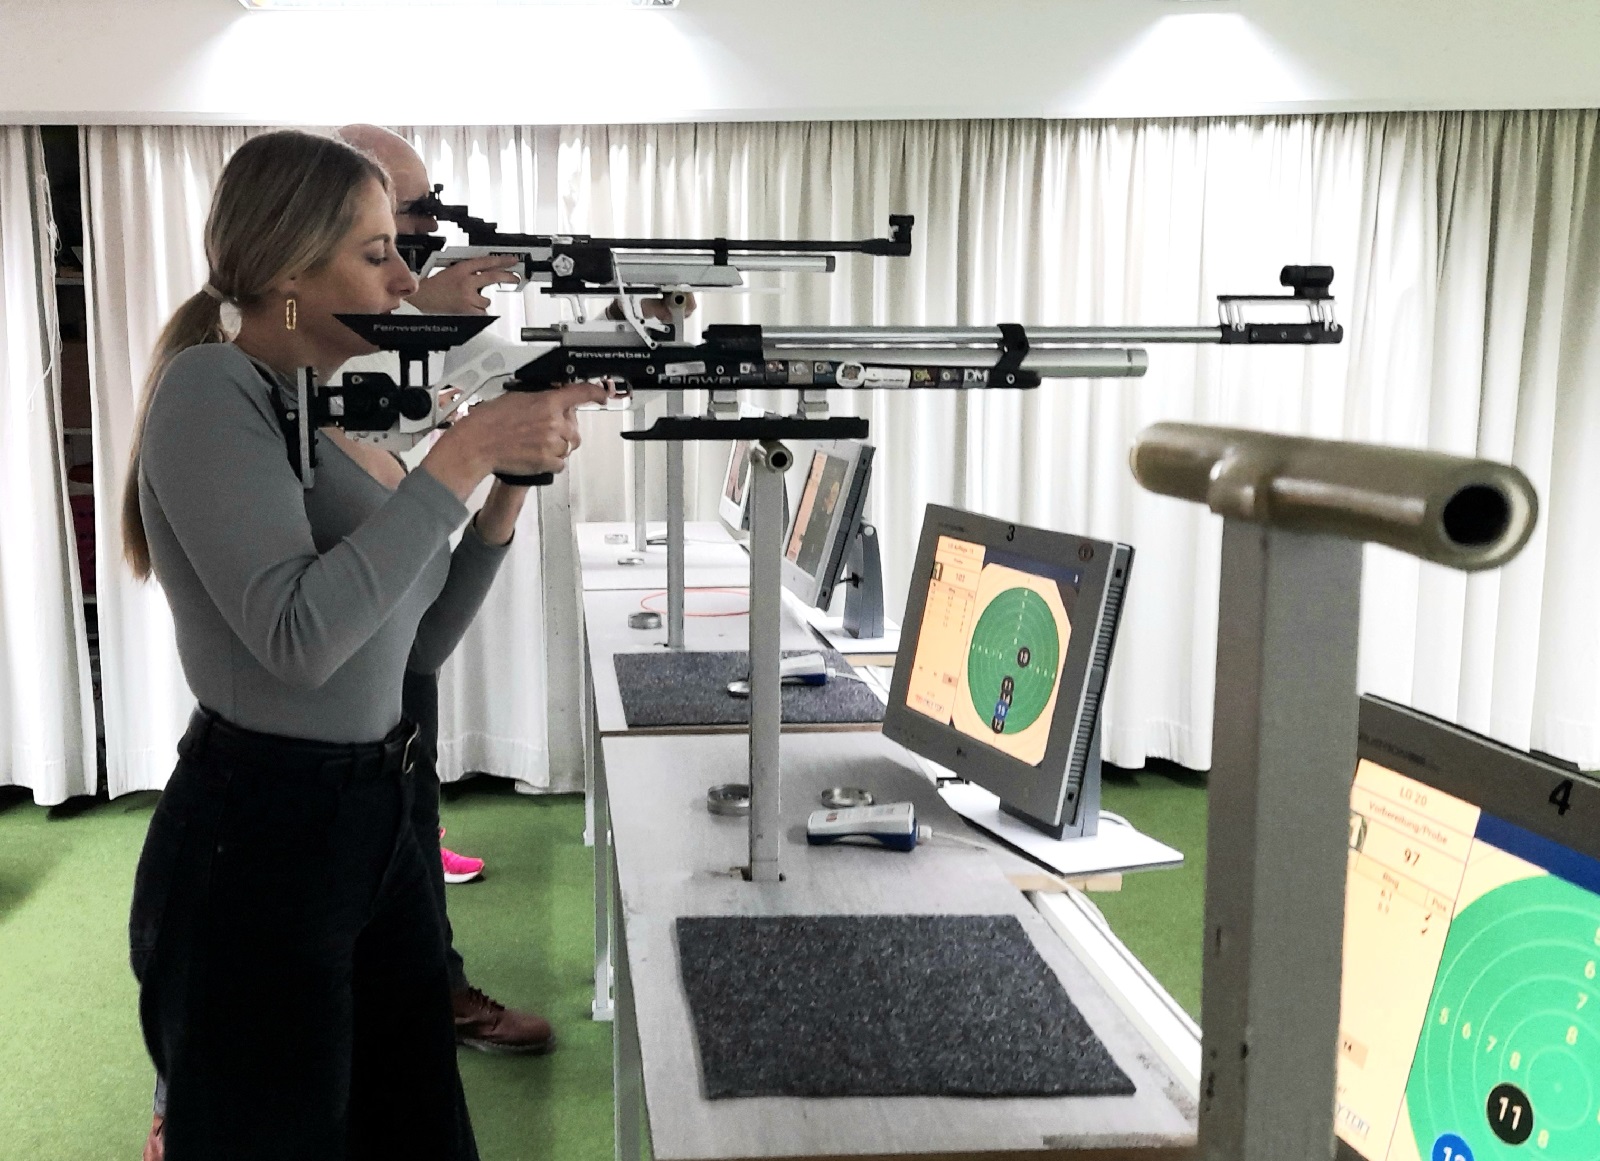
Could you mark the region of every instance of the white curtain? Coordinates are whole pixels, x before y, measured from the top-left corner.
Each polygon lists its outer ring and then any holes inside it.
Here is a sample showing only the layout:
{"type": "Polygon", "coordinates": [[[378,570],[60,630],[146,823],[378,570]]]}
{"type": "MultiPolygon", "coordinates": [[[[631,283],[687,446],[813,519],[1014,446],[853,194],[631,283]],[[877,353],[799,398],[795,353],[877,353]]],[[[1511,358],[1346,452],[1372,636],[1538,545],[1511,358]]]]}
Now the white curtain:
{"type": "MultiPolygon", "coordinates": [[[[551,769],[546,731],[547,717],[544,611],[537,504],[530,499],[506,559],[481,611],[440,673],[439,775],[448,782],[473,771],[513,778],[527,790],[564,791],[582,788],[582,769],[551,769]]],[[[446,203],[467,204],[475,215],[498,222],[502,230],[520,232],[553,227],[557,133],[554,129],[495,129],[425,128],[404,130],[425,158],[432,181],[443,184],[446,203]]],[[[554,317],[533,295],[493,294],[490,311],[499,317],[495,325],[507,338],[516,339],[521,325],[554,317]]]]}
{"type": "MultiPolygon", "coordinates": [[[[1588,595],[1600,525],[1600,394],[1589,381],[1599,352],[1595,272],[1600,244],[1590,193],[1595,112],[1344,116],[1144,122],[912,122],[565,128],[561,143],[561,229],[594,233],[847,237],[883,234],[890,211],[917,215],[916,249],[910,260],[851,260],[833,277],[792,276],[782,296],[707,297],[705,321],[886,324],[1203,324],[1214,320],[1217,294],[1272,291],[1283,263],[1333,263],[1348,336],[1343,346],[1307,349],[1155,347],[1144,380],[1052,383],[1032,394],[838,396],[835,410],[863,409],[880,450],[870,508],[884,543],[888,592],[902,600],[924,503],[938,500],[1025,522],[1132,542],[1139,552],[1106,707],[1106,757],[1128,766],[1154,755],[1209,766],[1221,521],[1139,490],[1125,469],[1135,432],[1156,419],[1184,419],[1485,455],[1521,465],[1546,501],[1539,535],[1514,565],[1473,578],[1371,548],[1364,591],[1362,687],[1506,739],[1600,765],[1600,611],[1588,595]]],[[[623,489],[588,484],[627,479],[620,442],[590,436],[580,457],[588,519],[621,519],[623,489]]],[[[692,456],[691,491],[709,516],[724,448],[692,456]]]]}
{"type": "MultiPolygon", "coordinates": [[[[1595,112],[1536,113],[1410,114],[1143,122],[926,122],[411,130],[447,196],[508,228],[640,235],[854,237],[883,234],[891,211],[917,215],[915,255],[903,260],[845,259],[835,276],[788,276],[781,295],[710,296],[703,320],[867,324],[1194,324],[1213,320],[1216,294],[1270,291],[1284,262],[1333,263],[1347,340],[1335,348],[1154,347],[1144,380],[1052,383],[1032,394],[836,395],[834,409],[867,413],[880,454],[870,511],[883,536],[888,590],[900,604],[924,503],[935,501],[1135,544],[1139,554],[1106,706],[1106,757],[1128,766],[1154,755],[1209,766],[1220,521],[1137,489],[1124,466],[1133,434],[1154,419],[1185,419],[1416,446],[1511,460],[1529,473],[1545,502],[1539,534],[1517,562],[1498,573],[1470,578],[1372,548],[1364,588],[1362,686],[1507,740],[1600,766],[1600,609],[1586,591],[1597,560],[1600,393],[1587,385],[1600,353],[1596,294],[1600,231],[1592,206],[1595,112]]],[[[243,129],[122,129],[86,132],[101,497],[115,498],[143,364],[170,306],[200,282],[199,233],[212,180],[243,129]]],[[[526,520],[518,551],[443,682],[446,776],[479,766],[553,789],[543,748],[536,558],[526,520]]],[[[112,505],[102,504],[100,574],[111,790],[161,784],[187,704],[159,592],[130,584],[119,563],[112,505]]],[[[579,519],[624,519],[630,469],[614,415],[597,415],[573,470],[579,519]]],[[[690,455],[691,497],[709,518],[726,449],[706,444],[690,455]]],[[[511,296],[496,303],[515,325],[521,305],[511,296]]]]}
{"type": "Polygon", "coordinates": [[[163,788],[176,760],[175,745],[195,704],[179,664],[168,604],[157,583],[137,582],[123,561],[120,517],[123,483],[138,404],[159,333],[178,304],[198,290],[208,276],[202,234],[213,187],[228,156],[251,131],[226,127],[90,127],[81,130],[81,164],[85,194],[85,274],[89,296],[90,366],[94,408],[97,580],[108,793],[163,788]]]}
{"type": "Polygon", "coordinates": [[[4,127],[0,129],[0,496],[5,500],[0,516],[0,784],[31,788],[35,803],[53,806],[74,795],[94,794],[97,786],[96,733],[82,593],[68,498],[62,426],[54,288],[54,237],[42,143],[36,127],[4,127]]]}

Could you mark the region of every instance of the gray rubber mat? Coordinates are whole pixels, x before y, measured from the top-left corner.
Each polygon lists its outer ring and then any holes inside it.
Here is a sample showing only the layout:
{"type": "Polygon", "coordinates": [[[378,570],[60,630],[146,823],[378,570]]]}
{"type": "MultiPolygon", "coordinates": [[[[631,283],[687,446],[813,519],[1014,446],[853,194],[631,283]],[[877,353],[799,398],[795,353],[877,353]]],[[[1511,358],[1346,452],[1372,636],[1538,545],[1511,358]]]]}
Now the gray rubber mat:
{"type": "Polygon", "coordinates": [[[707,1098],[754,1096],[988,1096],[1133,1095],[1135,1087],[1081,1016],[1014,916],[817,916],[780,918],[686,917],[676,921],[680,967],[697,1037],[707,1098]]]}
{"type": "MultiPolygon", "coordinates": [[[[746,652],[662,652],[617,654],[613,657],[626,723],[631,728],[748,724],[749,699],[735,697],[726,692],[729,682],[749,676],[746,652]]],[[[822,649],[835,676],[822,686],[784,686],[781,693],[782,722],[796,724],[878,723],[883,717],[883,704],[866,685],[849,677],[855,672],[841,654],[822,649]]],[[[800,651],[785,651],[787,657],[800,651]]]]}

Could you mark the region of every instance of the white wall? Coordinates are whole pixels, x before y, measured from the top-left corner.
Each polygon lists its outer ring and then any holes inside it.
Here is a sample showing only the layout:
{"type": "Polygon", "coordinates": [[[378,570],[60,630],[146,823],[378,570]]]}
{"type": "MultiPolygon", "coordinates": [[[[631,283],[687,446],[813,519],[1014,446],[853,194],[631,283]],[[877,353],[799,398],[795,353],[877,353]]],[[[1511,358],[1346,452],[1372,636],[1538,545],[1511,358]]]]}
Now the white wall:
{"type": "Polygon", "coordinates": [[[678,11],[476,8],[451,14],[417,7],[386,13],[249,13],[234,0],[0,0],[0,122],[333,123],[357,118],[390,123],[477,124],[681,120],[1167,116],[1378,109],[1586,107],[1600,105],[1600,5],[1590,0],[908,0],[684,0],[678,11]]]}

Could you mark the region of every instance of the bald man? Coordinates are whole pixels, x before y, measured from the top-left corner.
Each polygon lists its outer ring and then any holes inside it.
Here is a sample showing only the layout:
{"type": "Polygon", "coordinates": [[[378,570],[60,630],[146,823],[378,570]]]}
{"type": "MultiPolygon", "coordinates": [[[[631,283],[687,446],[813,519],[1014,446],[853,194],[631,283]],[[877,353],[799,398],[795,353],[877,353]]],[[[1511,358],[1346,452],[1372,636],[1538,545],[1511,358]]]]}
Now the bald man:
{"type": "MultiPolygon", "coordinates": [[[[408,140],[388,129],[368,124],[353,124],[338,129],[339,138],[367,153],[384,166],[390,176],[397,207],[395,216],[397,231],[402,234],[432,234],[439,228],[435,218],[413,212],[409,207],[433,189],[423,160],[408,140]]],[[[516,258],[486,257],[457,262],[426,277],[407,302],[419,311],[432,314],[485,313],[491,302],[481,291],[497,283],[515,284],[519,278],[512,272],[517,262],[516,258]]]]}
{"type": "MultiPolygon", "coordinates": [[[[445,882],[441,862],[434,858],[435,888],[447,939],[457,1042],[485,1051],[540,1054],[554,1047],[553,1031],[544,1017],[505,1007],[468,983],[462,958],[453,945],[453,934],[445,910],[445,882]]],[[[396,226],[399,233],[428,234],[439,228],[435,218],[414,213],[408,207],[432,189],[425,163],[410,142],[387,128],[357,123],[340,128],[337,136],[376,159],[389,173],[397,205],[396,226]]],[[[492,284],[518,280],[510,271],[516,259],[486,258],[455,263],[422,280],[417,291],[407,299],[407,306],[425,313],[484,314],[490,304],[482,291],[492,284]]],[[[408,668],[404,687],[406,716],[420,727],[426,765],[418,763],[415,824],[418,840],[438,848],[438,783],[435,762],[438,720],[437,674],[408,668]]],[[[496,481],[489,502],[500,501],[513,521],[527,489],[507,487],[496,481]]]]}

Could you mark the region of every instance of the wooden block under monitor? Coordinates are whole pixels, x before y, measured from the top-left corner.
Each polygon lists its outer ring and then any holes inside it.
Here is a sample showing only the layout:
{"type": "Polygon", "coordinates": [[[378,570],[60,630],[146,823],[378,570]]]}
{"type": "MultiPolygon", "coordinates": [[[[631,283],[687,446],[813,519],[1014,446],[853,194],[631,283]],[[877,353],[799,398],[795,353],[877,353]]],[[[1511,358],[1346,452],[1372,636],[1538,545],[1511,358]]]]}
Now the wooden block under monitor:
{"type": "Polygon", "coordinates": [[[1069,886],[1087,892],[1119,892],[1122,886],[1122,873],[1112,873],[1068,878],[1064,879],[1041,870],[1036,872],[1014,872],[1007,875],[1008,881],[1019,890],[1026,892],[1064,893],[1069,886]]]}
{"type": "Polygon", "coordinates": [[[1072,878],[1066,880],[1070,885],[1086,892],[1118,892],[1122,889],[1123,875],[1119,872],[1072,878]]]}

